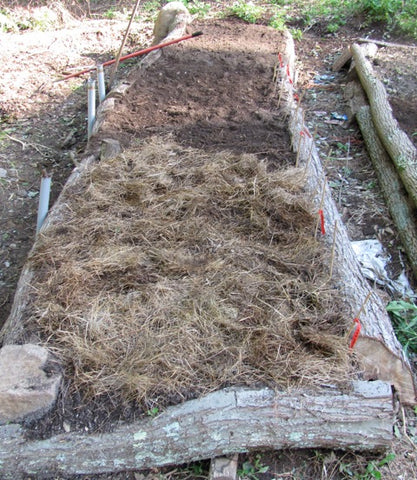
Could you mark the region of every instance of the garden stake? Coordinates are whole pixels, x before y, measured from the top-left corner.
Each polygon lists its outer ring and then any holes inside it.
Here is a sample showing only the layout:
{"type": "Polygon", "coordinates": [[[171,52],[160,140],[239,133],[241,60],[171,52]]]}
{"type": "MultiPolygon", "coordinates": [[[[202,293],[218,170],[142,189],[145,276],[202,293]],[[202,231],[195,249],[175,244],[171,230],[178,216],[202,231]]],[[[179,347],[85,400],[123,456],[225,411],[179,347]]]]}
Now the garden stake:
{"type": "Polygon", "coordinates": [[[326,180],[325,173],[322,178],[323,180],[323,185],[319,207],[318,214],[319,216],[317,220],[316,225],[314,236],[316,239],[319,225],[320,222],[321,228],[321,232],[324,236],[325,232],[324,223],[324,214],[323,210],[325,193],[326,185],[326,180]]]}
{"type": "Polygon", "coordinates": [[[299,117],[298,116],[298,112],[302,101],[305,93],[305,91],[304,89],[301,93],[301,94],[297,103],[296,111],[295,114],[295,118],[299,117]]]}
{"type": "Polygon", "coordinates": [[[291,77],[289,63],[288,63],[286,67],[286,71],[288,80],[291,85],[293,85],[293,81],[291,77]]]}
{"type": "Polygon", "coordinates": [[[301,146],[301,141],[304,139],[305,135],[304,131],[301,131],[300,134],[297,149],[296,163],[296,167],[297,169],[299,165],[299,161],[301,146]]]}
{"type": "Polygon", "coordinates": [[[311,139],[311,141],[308,158],[305,167],[305,175],[307,174],[309,165],[311,160],[313,148],[314,146],[314,139],[317,133],[317,126],[316,126],[312,136],[311,135],[307,129],[306,131],[307,136],[311,139]]]}
{"type": "Polygon", "coordinates": [[[94,79],[90,78],[88,82],[88,139],[90,139],[95,121],[96,113],[96,102],[95,83],[94,79]]]}
{"type": "Polygon", "coordinates": [[[349,349],[353,349],[356,343],[360,333],[361,329],[361,324],[358,318],[355,318],[354,321],[356,325],[356,327],[349,345],[349,349]]]}
{"type": "Polygon", "coordinates": [[[358,318],[360,317],[363,312],[366,305],[372,293],[372,291],[369,291],[359,310],[356,316],[358,318]]]}
{"type": "Polygon", "coordinates": [[[334,226],[333,239],[331,253],[331,258],[329,276],[329,281],[332,277],[333,273],[334,260],[335,252],[336,236],[338,228],[337,225],[337,221],[336,219],[334,226]]]}
{"type": "Polygon", "coordinates": [[[324,214],[322,209],[320,209],[318,213],[319,213],[320,223],[321,227],[321,231],[322,235],[325,235],[325,227],[324,214]]]}
{"type": "Polygon", "coordinates": [[[98,91],[99,95],[99,101],[101,104],[104,100],[106,95],[105,91],[105,87],[104,70],[103,65],[98,65],[97,68],[98,91]]]}
{"type": "Polygon", "coordinates": [[[348,333],[348,338],[354,328],[354,332],[352,336],[351,340],[349,344],[349,349],[353,349],[357,341],[362,327],[359,319],[364,310],[365,306],[369,299],[373,291],[369,291],[358,312],[355,318],[354,319],[354,324],[353,326],[348,333]]]}
{"type": "Polygon", "coordinates": [[[109,77],[109,81],[110,89],[112,85],[118,68],[121,57],[122,52],[124,47],[125,47],[126,42],[130,29],[138,8],[139,4],[141,0],[136,0],[136,3],[133,9],[126,31],[125,31],[123,39],[111,71],[109,77]]]}
{"type": "Polygon", "coordinates": [[[36,233],[39,233],[48,212],[49,206],[50,193],[51,183],[51,178],[44,169],[42,173],[41,184],[40,189],[38,210],[37,219],[37,226],[36,233]]]}
{"type": "MultiPolygon", "coordinates": [[[[284,84],[285,78],[286,77],[282,76],[281,83],[280,92],[278,102],[277,108],[281,107],[280,106],[281,101],[284,88],[284,84]]],[[[276,83],[275,85],[275,89],[276,91],[276,83]]],[[[274,92],[274,93],[275,94],[277,92],[274,92]]]]}

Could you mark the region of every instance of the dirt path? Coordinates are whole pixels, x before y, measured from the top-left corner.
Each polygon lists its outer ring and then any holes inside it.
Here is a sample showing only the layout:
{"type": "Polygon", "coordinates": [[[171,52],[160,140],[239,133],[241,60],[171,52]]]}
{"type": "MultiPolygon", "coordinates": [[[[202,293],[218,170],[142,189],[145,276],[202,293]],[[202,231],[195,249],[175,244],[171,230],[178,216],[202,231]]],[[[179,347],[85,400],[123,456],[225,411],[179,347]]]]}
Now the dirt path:
{"type": "MultiPolygon", "coordinates": [[[[52,83],[54,79],[70,67],[89,65],[99,59],[107,59],[116,53],[126,22],[102,20],[90,22],[75,21],[71,27],[53,32],[29,32],[21,34],[0,34],[0,43],[9,47],[0,51],[2,74],[0,81],[0,118],[2,130],[0,134],[0,194],[1,216],[0,261],[0,324],[7,318],[20,271],[34,238],[40,170],[45,169],[54,176],[53,198],[57,197],[74,164],[72,158],[85,147],[86,90],[84,81],[78,79],[67,83],[52,83]]],[[[300,70],[299,84],[304,93],[305,116],[313,132],[317,125],[318,144],[324,159],[332,147],[332,158],[327,163],[328,176],[335,186],[334,193],[352,237],[358,239],[377,236],[395,252],[399,252],[395,232],[376,183],[375,177],[356,126],[334,121],[334,113],[343,114],[346,108],[341,89],[345,80],[344,74],[332,74],[329,67],[337,54],[357,33],[347,32],[342,35],[324,37],[310,30],[296,46],[300,70]]],[[[251,149],[257,153],[262,149],[272,159],[281,153],[275,146],[281,141],[273,128],[266,128],[261,106],[247,103],[251,89],[260,88],[246,67],[245,56],[251,41],[242,41],[242,49],[231,57],[224,54],[224,70],[220,69],[219,75],[236,75],[236,83],[242,94],[242,105],[226,108],[227,91],[219,94],[216,103],[207,104],[198,117],[190,118],[182,100],[168,110],[164,108],[163,95],[177,96],[165,80],[161,85],[161,97],[154,99],[155,104],[161,103],[155,114],[143,118],[139,110],[137,117],[128,119],[120,115],[107,133],[113,133],[118,130],[126,145],[132,141],[128,134],[141,128],[140,137],[154,133],[157,126],[169,120],[171,126],[165,128],[165,133],[175,133],[179,140],[197,141],[195,129],[204,130],[206,137],[198,137],[197,147],[212,147],[214,138],[221,148],[234,142],[234,148],[242,150],[251,149]],[[259,145],[245,143],[245,129],[252,131],[255,127],[259,133],[259,145]],[[219,126],[225,119],[232,120],[233,127],[212,129],[214,124],[219,126]]],[[[385,80],[400,122],[412,138],[416,140],[417,116],[414,109],[417,104],[416,60],[412,52],[404,50],[381,49],[376,67],[385,80]]],[[[344,462],[329,452],[323,452],[322,471],[313,460],[314,452],[298,457],[284,452],[278,461],[277,456],[263,457],[270,465],[274,478],[351,478],[337,473],[336,469],[344,462]],[[333,476],[323,476],[325,471],[333,471],[333,476]]],[[[397,460],[384,470],[384,479],[415,478],[415,451],[403,437],[393,448],[397,453],[397,460]]],[[[186,63],[190,60],[183,56],[184,63],[172,76],[180,74],[184,80],[183,96],[191,103],[201,100],[199,93],[193,92],[197,74],[191,75],[186,63]]],[[[138,24],[134,39],[129,46],[131,50],[149,44],[150,28],[138,24]]],[[[140,104],[140,96],[146,94],[146,84],[138,81],[136,101],[140,104]]],[[[408,423],[411,432],[416,426],[410,411],[408,423]]],[[[113,478],[138,478],[127,473],[113,478]]],[[[366,465],[367,459],[357,457],[356,461],[366,465]]],[[[257,476],[268,480],[273,475],[265,474],[257,476]]],[[[87,416],[79,421],[87,424],[91,420],[87,416]]],[[[354,461],[354,457],[345,457],[343,461],[354,461]]],[[[227,48],[227,39],[219,48],[227,48]]],[[[206,84],[206,90],[217,88],[206,84]]]]}

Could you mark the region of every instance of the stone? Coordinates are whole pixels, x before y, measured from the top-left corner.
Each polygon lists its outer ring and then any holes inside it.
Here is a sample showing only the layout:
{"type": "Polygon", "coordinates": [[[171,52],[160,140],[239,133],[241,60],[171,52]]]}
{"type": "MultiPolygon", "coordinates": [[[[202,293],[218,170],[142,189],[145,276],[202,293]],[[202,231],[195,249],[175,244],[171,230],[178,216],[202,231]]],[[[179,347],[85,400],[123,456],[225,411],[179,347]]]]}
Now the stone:
{"type": "Polygon", "coordinates": [[[52,365],[50,354],[46,348],[33,344],[25,344],[23,345],[5,345],[0,350],[0,424],[25,420],[31,420],[39,418],[51,409],[56,400],[61,380],[61,374],[54,372],[57,368],[49,369],[47,364],[52,365]]]}

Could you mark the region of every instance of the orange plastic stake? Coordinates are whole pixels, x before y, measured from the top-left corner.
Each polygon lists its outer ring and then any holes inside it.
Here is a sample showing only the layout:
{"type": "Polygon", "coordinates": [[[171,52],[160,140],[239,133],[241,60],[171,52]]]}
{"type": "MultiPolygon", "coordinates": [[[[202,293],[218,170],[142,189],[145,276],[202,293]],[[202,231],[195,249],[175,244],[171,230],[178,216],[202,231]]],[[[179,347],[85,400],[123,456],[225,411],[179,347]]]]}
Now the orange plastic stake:
{"type": "Polygon", "coordinates": [[[293,84],[293,80],[292,80],[290,72],[289,64],[287,64],[286,71],[289,83],[292,84],[293,84]]]}
{"type": "Polygon", "coordinates": [[[323,209],[320,209],[318,213],[319,213],[320,221],[321,231],[322,235],[325,235],[326,231],[325,230],[325,225],[324,214],[323,209]]]}
{"type": "Polygon", "coordinates": [[[350,349],[353,349],[358,339],[361,329],[361,324],[358,318],[355,318],[354,321],[356,324],[355,330],[352,336],[349,346],[350,349]]]}

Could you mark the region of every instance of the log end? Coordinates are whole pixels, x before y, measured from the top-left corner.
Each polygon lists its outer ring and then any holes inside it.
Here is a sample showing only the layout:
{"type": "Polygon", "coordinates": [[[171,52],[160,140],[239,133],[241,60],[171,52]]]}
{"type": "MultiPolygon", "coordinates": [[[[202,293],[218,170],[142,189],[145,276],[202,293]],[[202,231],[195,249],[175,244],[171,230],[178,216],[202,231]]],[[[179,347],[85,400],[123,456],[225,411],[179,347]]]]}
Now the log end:
{"type": "Polygon", "coordinates": [[[393,353],[383,342],[371,337],[365,336],[360,336],[355,346],[355,353],[362,369],[365,380],[373,380],[377,379],[388,382],[394,387],[398,394],[401,404],[415,406],[417,403],[417,394],[415,380],[410,367],[398,356],[393,353]]]}

